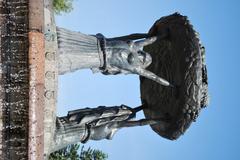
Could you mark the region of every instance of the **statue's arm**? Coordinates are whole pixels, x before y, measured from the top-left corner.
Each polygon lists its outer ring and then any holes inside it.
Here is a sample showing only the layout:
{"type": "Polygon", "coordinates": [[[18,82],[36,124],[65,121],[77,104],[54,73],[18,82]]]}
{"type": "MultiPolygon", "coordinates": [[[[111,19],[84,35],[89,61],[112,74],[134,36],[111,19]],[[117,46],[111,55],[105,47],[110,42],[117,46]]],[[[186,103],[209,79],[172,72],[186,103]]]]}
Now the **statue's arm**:
{"type": "Polygon", "coordinates": [[[63,74],[77,70],[86,68],[90,68],[94,71],[99,71],[105,74],[117,74],[121,73],[128,74],[137,74],[157,82],[162,85],[171,86],[169,82],[144,68],[151,64],[151,56],[147,53],[141,50],[145,46],[153,43],[160,37],[150,37],[146,34],[134,34],[126,36],[113,38],[111,39],[106,39],[103,35],[99,34],[95,36],[82,34],[82,33],[70,31],[66,29],[60,28],[57,27],[57,32],[59,52],[58,62],[59,66],[59,74],[63,74]],[[146,61],[141,61],[142,56],[148,57],[146,61]],[[136,41],[132,41],[138,38],[146,38],[136,41]],[[133,58],[131,62],[131,60],[131,54],[133,58]]]}
{"type": "Polygon", "coordinates": [[[56,126],[54,145],[53,144],[51,152],[55,151],[64,147],[70,144],[81,142],[85,142],[90,139],[95,140],[107,138],[107,133],[112,131],[114,126],[116,126],[117,122],[122,121],[126,121],[135,117],[136,112],[140,111],[142,107],[132,108],[125,105],[116,106],[108,107],[102,106],[95,108],[86,108],[70,111],[69,111],[67,116],[61,117],[57,117],[56,126]],[[106,131],[106,128],[108,128],[111,130],[106,131]]]}

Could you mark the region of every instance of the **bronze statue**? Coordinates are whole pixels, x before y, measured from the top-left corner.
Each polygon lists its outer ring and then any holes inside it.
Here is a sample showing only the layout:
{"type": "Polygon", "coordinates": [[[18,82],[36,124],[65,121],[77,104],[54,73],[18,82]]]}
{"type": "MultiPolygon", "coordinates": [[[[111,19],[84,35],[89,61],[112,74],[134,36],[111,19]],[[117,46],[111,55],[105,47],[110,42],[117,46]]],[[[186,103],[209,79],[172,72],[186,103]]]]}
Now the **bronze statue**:
{"type": "Polygon", "coordinates": [[[154,131],[163,137],[171,140],[176,139],[183,134],[193,121],[195,121],[201,109],[207,105],[208,98],[207,91],[207,78],[204,49],[199,41],[198,34],[194,31],[187,18],[176,13],[172,15],[162,18],[155,23],[148,34],[133,34],[126,36],[111,38],[105,38],[102,34],[92,35],[87,35],[80,33],[57,27],[58,55],[58,64],[59,76],[80,69],[89,68],[94,72],[100,72],[106,75],[125,74],[136,74],[140,76],[140,84],[142,105],[136,108],[132,108],[125,105],[109,107],[101,106],[97,108],[86,108],[68,112],[68,115],[64,117],[57,117],[53,143],[48,152],[50,153],[62,148],[67,145],[78,142],[84,143],[91,140],[111,139],[118,130],[125,127],[130,127],[142,125],[150,125],[154,131]],[[146,119],[134,120],[136,113],[143,109],[146,119]],[[159,75],[164,76],[167,80],[163,79],[159,75]]]}

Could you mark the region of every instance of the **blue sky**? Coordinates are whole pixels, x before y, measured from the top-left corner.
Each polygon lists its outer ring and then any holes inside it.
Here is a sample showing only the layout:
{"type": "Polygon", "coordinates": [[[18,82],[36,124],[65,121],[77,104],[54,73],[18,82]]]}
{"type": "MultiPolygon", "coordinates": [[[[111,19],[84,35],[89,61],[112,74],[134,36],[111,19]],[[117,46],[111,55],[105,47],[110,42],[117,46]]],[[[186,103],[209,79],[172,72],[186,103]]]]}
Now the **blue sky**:
{"type": "MultiPolygon", "coordinates": [[[[66,28],[84,33],[91,34],[102,33],[107,37],[111,37],[129,34],[139,32],[147,32],[154,22],[161,17],[167,15],[177,12],[188,16],[195,29],[200,33],[201,40],[206,49],[208,73],[209,79],[210,105],[202,111],[198,119],[187,131],[184,135],[175,141],[170,141],[160,137],[156,134],[147,126],[121,130],[114,136],[113,140],[89,141],[86,145],[94,148],[101,149],[109,155],[109,160],[174,160],[178,159],[191,160],[227,160],[240,160],[240,122],[239,118],[240,110],[240,89],[239,85],[240,79],[239,73],[240,65],[239,59],[240,59],[239,49],[240,45],[240,19],[240,1],[234,0],[225,1],[215,0],[150,0],[75,0],[74,5],[74,9],[71,13],[58,16],[56,18],[57,25],[66,28]]],[[[66,115],[68,110],[87,107],[96,107],[100,105],[110,106],[124,104],[134,107],[140,105],[139,79],[136,75],[106,76],[99,74],[94,74],[89,70],[82,70],[59,77],[59,84],[58,109],[59,115],[66,115]]],[[[141,118],[144,115],[140,114],[137,118],[141,118]]]]}

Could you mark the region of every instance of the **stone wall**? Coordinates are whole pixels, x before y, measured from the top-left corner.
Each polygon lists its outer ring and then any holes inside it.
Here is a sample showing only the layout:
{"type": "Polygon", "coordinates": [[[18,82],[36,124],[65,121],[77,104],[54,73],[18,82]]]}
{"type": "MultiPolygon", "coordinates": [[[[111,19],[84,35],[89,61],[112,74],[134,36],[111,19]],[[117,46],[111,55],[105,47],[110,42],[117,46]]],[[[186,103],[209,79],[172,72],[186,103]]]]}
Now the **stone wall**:
{"type": "Polygon", "coordinates": [[[0,0],[0,46],[0,108],[0,131],[1,129],[0,139],[1,143],[0,147],[0,155],[1,159],[26,159],[28,152],[28,123],[29,83],[28,56],[28,33],[29,29],[28,20],[28,0],[10,0],[0,0]]]}

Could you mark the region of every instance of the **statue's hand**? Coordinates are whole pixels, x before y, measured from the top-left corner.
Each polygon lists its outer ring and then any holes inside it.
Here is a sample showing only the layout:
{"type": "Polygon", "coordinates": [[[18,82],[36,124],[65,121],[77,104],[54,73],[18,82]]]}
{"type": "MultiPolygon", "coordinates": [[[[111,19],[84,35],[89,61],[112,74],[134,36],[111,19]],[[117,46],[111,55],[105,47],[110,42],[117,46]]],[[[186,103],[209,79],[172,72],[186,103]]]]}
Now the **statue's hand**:
{"type": "Polygon", "coordinates": [[[151,55],[146,52],[143,51],[143,47],[150,44],[154,43],[157,39],[159,37],[150,37],[150,38],[142,37],[141,38],[147,38],[136,41],[132,40],[135,38],[129,40],[128,37],[131,37],[131,35],[127,36],[109,39],[105,39],[103,47],[104,56],[104,66],[100,69],[103,74],[112,74],[112,75],[121,73],[128,74],[136,74],[145,77],[165,86],[174,86],[168,82],[168,81],[149,71],[146,68],[151,64],[152,60],[151,55]]]}
{"type": "Polygon", "coordinates": [[[147,53],[143,51],[143,47],[147,45],[151,44],[156,41],[157,37],[153,37],[149,38],[137,41],[129,40],[125,41],[121,40],[107,40],[106,42],[106,46],[105,53],[106,51],[105,66],[105,71],[104,69],[105,74],[111,74],[126,73],[124,74],[130,73],[134,73],[135,68],[145,68],[150,65],[152,61],[151,56],[147,53]]]}

